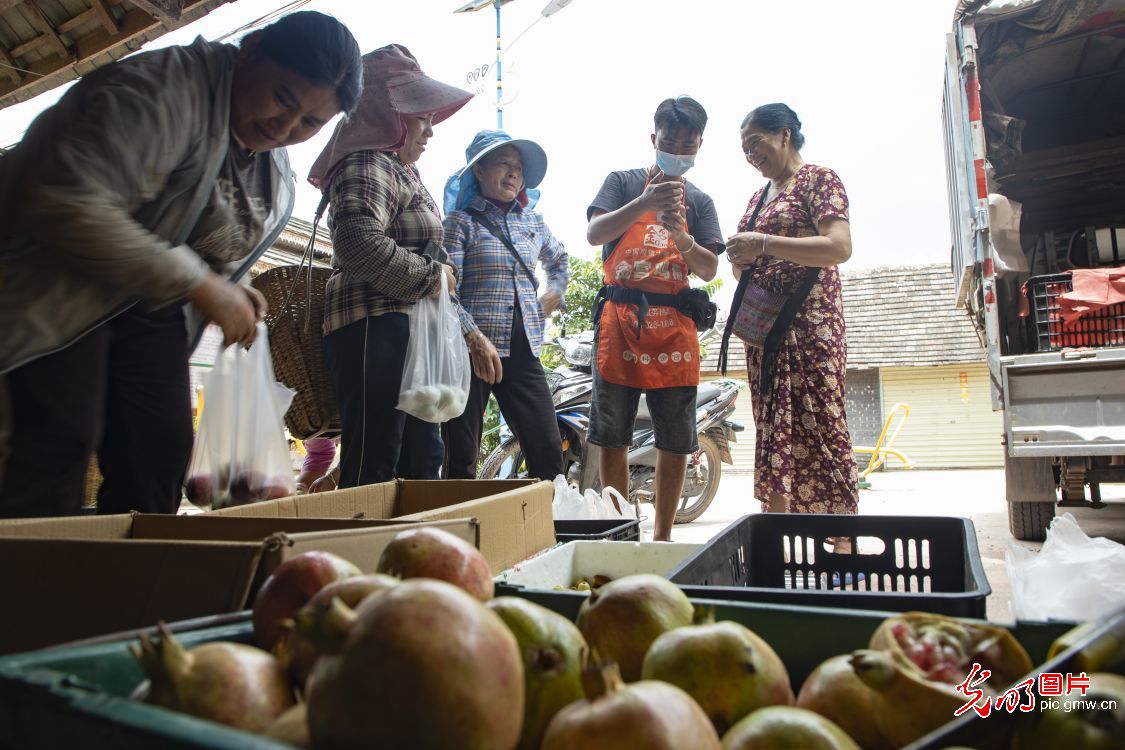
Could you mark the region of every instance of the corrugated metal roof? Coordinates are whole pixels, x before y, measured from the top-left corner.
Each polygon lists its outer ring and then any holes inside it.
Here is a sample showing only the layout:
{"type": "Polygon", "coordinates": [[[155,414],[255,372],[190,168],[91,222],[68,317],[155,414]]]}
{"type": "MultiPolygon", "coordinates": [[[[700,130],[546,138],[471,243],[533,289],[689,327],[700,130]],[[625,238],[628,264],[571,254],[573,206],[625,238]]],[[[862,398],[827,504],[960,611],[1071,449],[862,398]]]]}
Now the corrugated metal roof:
{"type": "Polygon", "coordinates": [[[218,6],[236,0],[0,0],[0,109],[25,100],[82,76],[104,65],[128,55],[155,38],[199,19],[218,6]]]}

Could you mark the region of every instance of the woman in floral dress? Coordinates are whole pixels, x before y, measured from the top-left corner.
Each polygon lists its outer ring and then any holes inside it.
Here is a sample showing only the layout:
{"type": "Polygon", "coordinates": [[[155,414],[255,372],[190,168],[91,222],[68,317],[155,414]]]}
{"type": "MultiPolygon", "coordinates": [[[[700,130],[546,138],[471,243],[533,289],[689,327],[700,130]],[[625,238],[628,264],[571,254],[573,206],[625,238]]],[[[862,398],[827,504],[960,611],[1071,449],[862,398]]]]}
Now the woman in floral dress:
{"type": "Polygon", "coordinates": [[[741,138],[746,160],[770,182],[752,196],[737,233],[728,239],[728,255],[737,273],[751,273],[753,282],[764,289],[790,296],[813,268],[822,270],[788,329],[761,389],[762,348],[748,347],[747,355],[756,430],[755,494],[768,512],[857,513],[857,473],[845,411],[846,342],[839,265],[852,254],[846,193],[837,175],[830,169],[804,163],[799,151],[804,141],[798,116],[785,104],[766,104],[752,111],[742,123],[741,138]],[[747,225],[765,190],[764,200],[752,227],[747,225]]]}

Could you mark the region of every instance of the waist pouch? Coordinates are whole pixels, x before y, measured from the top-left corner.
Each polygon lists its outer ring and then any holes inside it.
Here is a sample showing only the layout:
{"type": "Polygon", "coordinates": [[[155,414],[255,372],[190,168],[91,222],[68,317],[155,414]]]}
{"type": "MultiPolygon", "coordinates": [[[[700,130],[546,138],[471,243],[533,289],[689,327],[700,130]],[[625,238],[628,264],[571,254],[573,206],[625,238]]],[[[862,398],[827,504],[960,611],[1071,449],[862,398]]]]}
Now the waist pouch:
{"type": "Polygon", "coordinates": [[[672,307],[693,321],[697,331],[702,332],[714,327],[717,317],[717,305],[711,301],[707,292],[701,289],[691,288],[684,289],[676,294],[649,292],[634,288],[629,288],[613,285],[603,285],[594,300],[593,321],[596,326],[606,300],[621,304],[633,304],[637,306],[637,337],[639,341],[648,309],[653,306],[665,306],[672,307]]]}

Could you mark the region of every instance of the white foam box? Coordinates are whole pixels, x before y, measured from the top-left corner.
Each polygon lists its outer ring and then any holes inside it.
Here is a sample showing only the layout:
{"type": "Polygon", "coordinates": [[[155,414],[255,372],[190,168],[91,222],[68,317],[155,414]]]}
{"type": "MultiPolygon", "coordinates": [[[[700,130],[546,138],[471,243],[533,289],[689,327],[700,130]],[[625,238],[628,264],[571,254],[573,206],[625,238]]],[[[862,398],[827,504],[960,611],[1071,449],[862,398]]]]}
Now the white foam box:
{"type": "Polygon", "coordinates": [[[685,543],[602,541],[574,541],[555,547],[515,565],[499,574],[496,579],[497,585],[522,588],[552,590],[557,586],[568,588],[580,578],[601,575],[614,579],[634,574],[647,573],[666,576],[701,545],[685,543]]]}

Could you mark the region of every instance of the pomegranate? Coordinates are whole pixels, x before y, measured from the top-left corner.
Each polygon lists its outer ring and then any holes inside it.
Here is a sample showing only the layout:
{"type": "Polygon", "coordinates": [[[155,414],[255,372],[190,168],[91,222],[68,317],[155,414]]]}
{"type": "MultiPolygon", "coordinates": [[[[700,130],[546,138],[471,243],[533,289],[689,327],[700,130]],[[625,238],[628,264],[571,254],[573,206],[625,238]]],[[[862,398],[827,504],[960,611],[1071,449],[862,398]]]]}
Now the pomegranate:
{"type": "Polygon", "coordinates": [[[399,533],[383,551],[376,568],[377,572],[392,575],[403,579],[414,578],[428,578],[446,581],[460,587],[482,602],[490,600],[495,593],[491,569],[488,562],[476,547],[450,533],[436,528],[424,527],[399,533]]]}
{"type": "Polygon", "coordinates": [[[862,750],[842,729],[826,718],[816,713],[801,708],[786,706],[773,706],[754,711],[739,722],[723,737],[722,750],[785,750],[789,748],[796,750],[862,750]]]}
{"type": "Polygon", "coordinates": [[[856,674],[850,663],[850,655],[845,654],[828,659],[816,668],[806,679],[796,700],[796,706],[813,711],[835,723],[862,747],[868,750],[891,750],[892,747],[879,730],[874,715],[876,695],[856,674]]]}
{"type": "Polygon", "coordinates": [[[287,743],[294,746],[308,750],[311,748],[307,720],[307,703],[299,703],[290,708],[271,724],[263,733],[265,737],[287,743]]]}
{"type": "Polygon", "coordinates": [[[321,551],[311,551],[297,555],[281,564],[268,578],[257,593],[253,605],[253,622],[256,641],[263,649],[272,650],[285,634],[284,621],[290,619],[324,586],[339,579],[360,575],[360,571],[354,564],[332,553],[321,551]]]}
{"type": "Polygon", "coordinates": [[[284,669],[271,655],[250,645],[224,642],[207,643],[186,651],[163,623],[159,623],[159,639],[154,641],[142,633],[139,646],[133,645],[130,650],[148,677],[133,693],[134,698],[153,705],[256,733],[264,730],[294,704],[294,694],[284,669]]]}
{"type": "Polygon", "coordinates": [[[362,602],[355,611],[355,621],[339,655],[322,655],[308,681],[308,713],[310,734],[314,746],[336,750],[368,750],[372,748],[428,748],[432,750],[514,750],[520,735],[524,704],[524,680],[522,660],[517,642],[502,620],[463,590],[441,580],[406,581],[362,602]]]}
{"type": "Polygon", "coordinates": [[[189,502],[199,507],[206,507],[211,505],[213,501],[214,491],[214,484],[211,476],[206,474],[192,476],[185,484],[185,495],[189,502]]]}
{"type": "Polygon", "coordinates": [[[907,745],[952,720],[954,713],[966,703],[965,696],[943,683],[924,679],[917,670],[902,665],[889,653],[870,650],[858,650],[848,659],[857,676],[874,691],[874,716],[880,732],[895,748],[907,745]]]}
{"type": "Polygon", "coordinates": [[[697,702],[711,720],[720,736],[744,716],[761,707],[776,705],[792,705],[794,698],[788,673],[782,661],[767,643],[746,627],[730,621],[715,623],[713,610],[702,618],[702,624],[679,628],[666,632],[654,641],[644,659],[641,676],[645,680],[660,680],[681,688],[697,702]]]}
{"type": "Polygon", "coordinates": [[[874,633],[869,645],[871,649],[887,651],[903,666],[914,670],[925,679],[955,686],[964,680],[974,662],[993,672],[987,684],[994,690],[1002,690],[1032,670],[1032,663],[1026,651],[1008,630],[985,623],[964,621],[943,615],[930,613],[909,612],[887,618],[874,633]]]}
{"type": "Polygon", "coordinates": [[[644,658],[653,642],[667,631],[692,624],[693,608],[685,593],[666,579],[656,575],[640,574],[616,579],[593,591],[580,608],[577,624],[593,652],[603,659],[616,662],[624,679],[629,682],[640,680],[644,658]]]}
{"type": "Polygon", "coordinates": [[[514,597],[500,597],[487,603],[487,607],[498,614],[514,635],[523,657],[525,681],[525,705],[523,726],[517,750],[539,750],[548,724],[560,709],[584,697],[581,679],[582,668],[586,660],[587,646],[581,634],[571,621],[550,610],[526,600],[514,597]]]}
{"type": "Polygon", "coordinates": [[[625,748],[642,748],[650,750],[720,750],[720,742],[713,726],[702,710],[688,694],[673,685],[657,681],[642,681],[625,685],[615,663],[605,662],[588,667],[582,674],[586,699],[562,709],[549,724],[541,750],[617,750],[625,748]]]}
{"type": "Polygon", "coordinates": [[[350,611],[366,598],[398,584],[398,579],[380,574],[370,574],[341,579],[328,584],[319,590],[296,615],[284,638],[275,650],[288,668],[295,685],[303,688],[316,661],[322,653],[335,653],[339,651],[354,619],[350,611]],[[334,607],[333,602],[337,597],[347,608],[334,607]]]}

